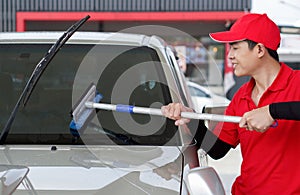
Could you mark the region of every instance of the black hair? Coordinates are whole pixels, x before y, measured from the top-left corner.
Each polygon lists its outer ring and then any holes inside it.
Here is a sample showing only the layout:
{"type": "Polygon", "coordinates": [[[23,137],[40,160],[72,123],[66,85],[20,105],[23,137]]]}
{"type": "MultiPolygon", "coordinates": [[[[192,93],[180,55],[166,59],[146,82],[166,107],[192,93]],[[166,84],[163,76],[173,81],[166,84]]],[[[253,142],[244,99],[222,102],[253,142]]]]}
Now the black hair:
{"type": "MultiPolygon", "coordinates": [[[[277,61],[279,62],[279,56],[276,50],[273,50],[266,47],[268,52],[272,58],[273,58],[277,61]]],[[[258,43],[247,39],[245,41],[248,43],[248,47],[251,51],[258,43]]]]}
{"type": "Polygon", "coordinates": [[[271,57],[272,57],[277,61],[279,62],[279,56],[276,50],[274,50],[267,48],[268,51],[271,57]]]}

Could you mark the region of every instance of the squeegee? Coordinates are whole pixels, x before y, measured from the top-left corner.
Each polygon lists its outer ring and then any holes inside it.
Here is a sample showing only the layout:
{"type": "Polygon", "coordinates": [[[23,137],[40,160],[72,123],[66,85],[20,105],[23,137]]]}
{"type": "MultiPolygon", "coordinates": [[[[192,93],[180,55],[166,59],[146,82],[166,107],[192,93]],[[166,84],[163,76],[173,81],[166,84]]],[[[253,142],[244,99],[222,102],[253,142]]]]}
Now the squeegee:
{"type": "MultiPolygon", "coordinates": [[[[153,115],[160,116],[164,116],[161,111],[161,109],[155,108],[140,107],[136,106],[119,104],[113,104],[99,103],[103,96],[99,93],[97,93],[95,84],[92,83],[84,93],[83,95],[77,103],[75,107],[71,113],[73,118],[70,124],[70,129],[78,130],[82,128],[85,124],[88,118],[93,114],[95,109],[129,113],[153,115]]],[[[223,122],[239,123],[241,117],[236,116],[232,116],[213,114],[202,113],[190,112],[181,112],[181,117],[191,119],[207,120],[223,122]]]]}

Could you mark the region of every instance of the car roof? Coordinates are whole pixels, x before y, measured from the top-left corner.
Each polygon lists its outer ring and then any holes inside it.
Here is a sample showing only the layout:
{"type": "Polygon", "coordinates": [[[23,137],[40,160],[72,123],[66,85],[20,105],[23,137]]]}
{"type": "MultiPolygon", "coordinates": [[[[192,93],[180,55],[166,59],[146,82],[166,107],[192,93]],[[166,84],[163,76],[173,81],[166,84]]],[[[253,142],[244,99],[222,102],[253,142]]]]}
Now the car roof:
{"type": "MultiPolygon", "coordinates": [[[[136,34],[113,32],[79,32],[74,33],[70,39],[68,40],[67,44],[98,44],[123,45],[142,46],[146,46],[165,47],[166,43],[159,37],[153,35],[149,36],[140,34],[136,34]]],[[[57,41],[59,37],[63,35],[64,32],[54,32],[40,31],[42,32],[34,31],[30,31],[26,32],[0,32],[0,43],[33,43],[53,43],[57,41]]]]}

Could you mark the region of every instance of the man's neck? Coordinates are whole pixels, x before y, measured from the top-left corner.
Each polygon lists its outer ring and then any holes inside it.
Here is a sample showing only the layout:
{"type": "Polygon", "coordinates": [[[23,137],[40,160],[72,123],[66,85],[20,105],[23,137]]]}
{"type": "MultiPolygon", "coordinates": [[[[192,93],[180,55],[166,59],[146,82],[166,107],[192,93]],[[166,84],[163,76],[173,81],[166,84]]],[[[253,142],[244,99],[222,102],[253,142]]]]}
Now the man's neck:
{"type": "Polygon", "coordinates": [[[281,67],[280,63],[271,61],[271,63],[267,63],[263,65],[262,66],[259,71],[258,70],[256,75],[253,75],[253,77],[255,81],[255,86],[259,92],[263,92],[267,90],[272,84],[276,78],[279,72],[281,67]]]}
{"type": "Polygon", "coordinates": [[[265,92],[272,84],[276,78],[280,70],[280,65],[277,61],[276,63],[273,63],[267,64],[260,69],[256,75],[253,75],[253,77],[255,81],[255,85],[252,91],[252,98],[253,100],[256,104],[257,105],[260,99],[265,92]]]}

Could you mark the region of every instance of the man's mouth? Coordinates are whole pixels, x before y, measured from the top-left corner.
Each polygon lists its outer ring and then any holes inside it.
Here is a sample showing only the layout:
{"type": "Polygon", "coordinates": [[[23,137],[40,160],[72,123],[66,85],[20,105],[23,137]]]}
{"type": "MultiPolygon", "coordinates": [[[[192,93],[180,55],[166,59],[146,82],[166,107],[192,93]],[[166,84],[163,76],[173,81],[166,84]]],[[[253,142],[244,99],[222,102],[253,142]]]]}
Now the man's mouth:
{"type": "Polygon", "coordinates": [[[236,63],[232,63],[233,70],[234,69],[235,69],[237,65],[236,63]]]}

